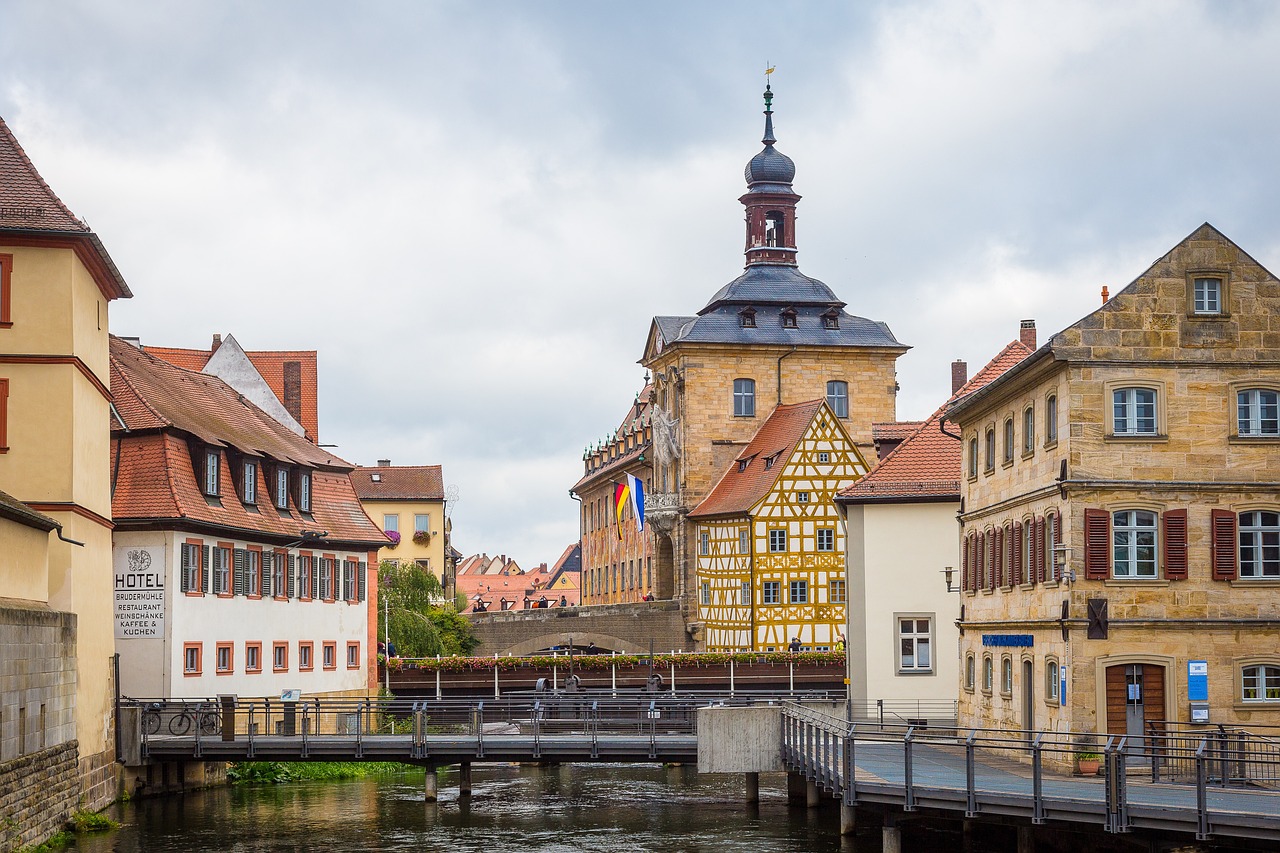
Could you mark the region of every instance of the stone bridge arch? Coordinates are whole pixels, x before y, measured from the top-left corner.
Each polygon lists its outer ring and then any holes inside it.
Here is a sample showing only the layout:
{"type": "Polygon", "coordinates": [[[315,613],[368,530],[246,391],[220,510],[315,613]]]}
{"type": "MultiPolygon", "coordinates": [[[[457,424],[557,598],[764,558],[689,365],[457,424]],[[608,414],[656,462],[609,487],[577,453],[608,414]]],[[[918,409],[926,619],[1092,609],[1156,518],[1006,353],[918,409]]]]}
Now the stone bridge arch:
{"type": "Polygon", "coordinates": [[[680,605],[674,600],[608,605],[493,612],[471,616],[473,628],[480,644],[473,653],[478,656],[531,654],[557,645],[567,645],[571,636],[575,646],[581,648],[594,641],[598,647],[629,653],[648,653],[651,643],[655,652],[678,650],[692,651],[697,647],[688,631],[680,605]]]}
{"type": "Polygon", "coordinates": [[[589,631],[576,633],[549,633],[517,643],[506,650],[497,654],[519,656],[535,654],[548,650],[554,646],[566,646],[571,638],[574,647],[579,654],[589,644],[594,643],[604,653],[615,651],[622,654],[648,654],[648,648],[640,649],[633,643],[621,638],[602,633],[589,631]]]}

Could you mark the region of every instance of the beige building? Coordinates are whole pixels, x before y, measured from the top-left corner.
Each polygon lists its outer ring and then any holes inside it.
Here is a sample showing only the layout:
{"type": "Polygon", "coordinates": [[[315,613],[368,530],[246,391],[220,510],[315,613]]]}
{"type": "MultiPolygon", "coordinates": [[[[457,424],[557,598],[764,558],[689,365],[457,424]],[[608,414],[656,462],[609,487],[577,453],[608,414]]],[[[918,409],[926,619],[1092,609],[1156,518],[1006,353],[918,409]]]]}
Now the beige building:
{"type": "Polygon", "coordinates": [[[446,565],[448,550],[446,503],[441,466],[392,466],[389,460],[379,460],[378,466],[357,468],[351,475],[351,481],[366,513],[394,542],[379,551],[378,560],[395,560],[402,563],[412,563],[435,574],[445,587],[447,599],[453,596],[454,577],[452,564],[446,565]]]}
{"type": "MultiPolygon", "coordinates": [[[[7,525],[0,533],[0,553],[27,553],[32,564],[23,581],[6,572],[0,598],[18,599],[37,610],[69,614],[73,617],[75,658],[74,727],[76,773],[85,808],[103,806],[117,794],[114,738],[112,521],[109,440],[108,304],[131,294],[99,238],[60,201],[36,171],[7,126],[0,120],[0,489],[55,524],[59,539],[47,533],[47,562],[16,539],[31,539],[30,527],[7,525]]],[[[51,742],[67,733],[50,703],[28,704],[11,693],[4,698],[0,728],[27,726],[22,748],[51,742]]],[[[5,751],[0,764],[15,757],[5,751]]]]}
{"type": "Polygon", "coordinates": [[[1206,223],[1096,311],[1064,330],[1002,377],[956,402],[947,417],[964,435],[960,724],[1142,734],[1145,725],[1166,721],[1192,722],[1194,707],[1204,713],[1197,723],[1280,724],[1280,423],[1280,280],[1206,223]]]}

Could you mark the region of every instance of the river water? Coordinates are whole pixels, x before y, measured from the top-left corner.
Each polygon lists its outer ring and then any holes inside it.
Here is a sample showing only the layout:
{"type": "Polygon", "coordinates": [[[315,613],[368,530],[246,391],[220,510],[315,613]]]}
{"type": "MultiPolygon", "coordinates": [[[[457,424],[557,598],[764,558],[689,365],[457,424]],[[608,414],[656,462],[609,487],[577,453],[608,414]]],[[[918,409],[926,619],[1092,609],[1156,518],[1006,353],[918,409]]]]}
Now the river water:
{"type": "MultiPolygon", "coordinates": [[[[360,851],[405,850],[500,853],[515,851],[709,851],[877,851],[880,847],[880,827],[860,826],[856,839],[840,839],[837,810],[788,807],[783,774],[762,774],[758,807],[743,802],[743,777],[698,775],[690,767],[571,765],[536,767],[474,765],[472,797],[458,798],[456,769],[440,772],[440,802],[424,804],[422,772],[409,772],[351,781],[306,782],[269,786],[224,788],[171,797],[136,800],[116,808],[123,828],[98,836],[81,836],[74,849],[96,853],[240,851],[360,851]]],[[[936,849],[939,839],[918,839],[903,849],[936,849]]]]}

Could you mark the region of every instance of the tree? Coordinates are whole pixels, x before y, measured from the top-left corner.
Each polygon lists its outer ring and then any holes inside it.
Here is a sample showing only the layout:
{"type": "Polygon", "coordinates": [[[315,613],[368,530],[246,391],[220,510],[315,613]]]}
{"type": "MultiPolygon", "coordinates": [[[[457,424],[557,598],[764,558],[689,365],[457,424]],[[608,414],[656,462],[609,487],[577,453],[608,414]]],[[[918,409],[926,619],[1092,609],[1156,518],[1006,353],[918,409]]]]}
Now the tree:
{"type": "Polygon", "coordinates": [[[390,621],[390,639],[400,657],[429,657],[437,655],[466,655],[480,643],[474,635],[469,621],[458,613],[453,603],[444,601],[443,588],[436,575],[414,564],[388,560],[379,565],[378,616],[378,638],[387,636],[387,616],[390,621]]]}

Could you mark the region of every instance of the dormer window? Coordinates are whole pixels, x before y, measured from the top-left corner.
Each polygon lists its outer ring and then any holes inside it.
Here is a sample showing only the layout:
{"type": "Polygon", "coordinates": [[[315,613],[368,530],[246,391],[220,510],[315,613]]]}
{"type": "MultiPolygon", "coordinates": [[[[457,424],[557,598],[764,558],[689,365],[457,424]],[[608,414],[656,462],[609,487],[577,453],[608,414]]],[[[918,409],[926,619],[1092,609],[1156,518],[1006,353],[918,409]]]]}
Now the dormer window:
{"type": "Polygon", "coordinates": [[[746,471],[750,461],[749,459],[738,460],[738,471],[742,472],[746,471]]]}
{"type": "Polygon", "coordinates": [[[311,513],[312,475],[310,471],[302,470],[299,474],[299,483],[298,506],[300,511],[311,513]]]}
{"type": "Polygon", "coordinates": [[[756,328],[756,311],[752,308],[746,308],[739,312],[740,326],[743,328],[756,328]]]}
{"type": "Polygon", "coordinates": [[[275,472],[274,497],[274,503],[277,508],[283,510],[288,508],[289,478],[289,472],[287,467],[283,466],[278,466],[275,472]]]}
{"type": "Polygon", "coordinates": [[[369,476],[371,476],[371,481],[377,483],[382,481],[382,477],[380,473],[373,473],[369,476]]]}
{"type": "Polygon", "coordinates": [[[822,315],[823,328],[827,330],[839,330],[839,314],[833,310],[822,315]]]}
{"type": "Polygon", "coordinates": [[[205,495],[216,497],[219,493],[219,481],[220,453],[215,449],[207,448],[204,457],[203,490],[205,495]]]}
{"type": "Polygon", "coordinates": [[[797,328],[797,314],[794,309],[787,308],[781,312],[781,324],[783,328],[789,329],[793,329],[797,328]]]}
{"type": "Polygon", "coordinates": [[[784,237],[784,227],[785,217],[783,213],[775,210],[767,212],[765,216],[765,237],[764,242],[766,247],[777,247],[786,245],[784,237]]]}
{"type": "Polygon", "coordinates": [[[243,467],[242,500],[246,504],[256,504],[256,491],[257,473],[258,467],[255,461],[244,460],[243,467]]]}

